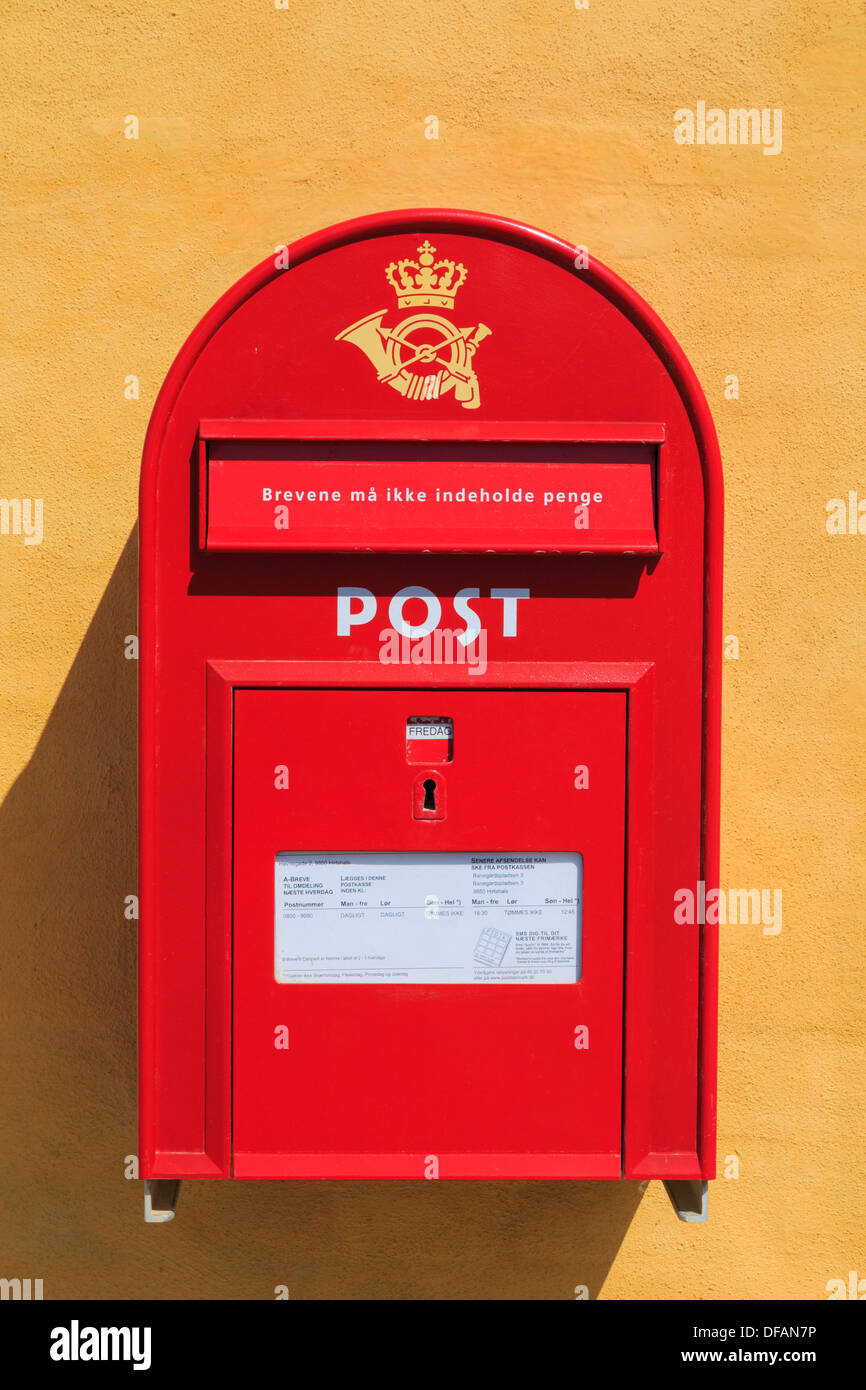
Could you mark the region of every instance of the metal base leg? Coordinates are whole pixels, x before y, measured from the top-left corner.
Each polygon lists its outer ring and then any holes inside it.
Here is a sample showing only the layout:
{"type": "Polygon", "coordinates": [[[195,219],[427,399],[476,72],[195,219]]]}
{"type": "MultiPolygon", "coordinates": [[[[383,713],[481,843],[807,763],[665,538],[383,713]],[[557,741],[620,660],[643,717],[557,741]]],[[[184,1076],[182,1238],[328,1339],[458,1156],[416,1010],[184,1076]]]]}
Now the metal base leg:
{"type": "Polygon", "coordinates": [[[145,1180],[144,1189],[144,1218],[146,1223],[160,1223],[173,1219],[180,1189],[180,1180],[145,1180]]]}
{"type": "Polygon", "coordinates": [[[708,1183],[704,1180],[684,1180],[665,1180],[664,1185],[673,1206],[680,1220],[693,1223],[706,1223],[708,1219],[708,1183]]]}

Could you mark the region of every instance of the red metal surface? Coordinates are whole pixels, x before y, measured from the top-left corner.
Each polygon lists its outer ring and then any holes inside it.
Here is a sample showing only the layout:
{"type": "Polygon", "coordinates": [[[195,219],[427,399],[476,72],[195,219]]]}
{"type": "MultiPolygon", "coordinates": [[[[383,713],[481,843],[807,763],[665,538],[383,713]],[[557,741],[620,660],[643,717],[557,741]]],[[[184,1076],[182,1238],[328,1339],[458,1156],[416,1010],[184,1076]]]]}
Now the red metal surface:
{"type": "MultiPolygon", "coordinates": [[[[478,711],[527,689],[536,701],[626,700],[625,1022],[612,976],[590,974],[590,951],[604,951],[587,920],[581,985],[525,987],[541,995],[600,986],[611,1026],[592,1062],[598,1086],[562,1070],[541,1011],[528,1004],[519,1021],[551,1087],[517,1132],[500,1109],[486,1109],[487,1143],[467,1111],[452,1129],[453,1176],[713,1176],[715,1127],[716,931],[673,923],[674,891],[718,880],[722,494],[719,452],[706,403],[680,348],[646,304],[598,262],[575,272],[573,247],[533,228],[478,214],[432,209],[360,219],[301,240],[290,248],[288,272],[264,261],[216,304],[183,347],[157,399],[145,447],[141,489],[140,1036],[141,1172],[150,1177],[229,1176],[231,1171],[233,707],[247,700],[290,700],[313,688],[335,700],[396,698],[413,688],[402,714],[443,716],[449,690],[478,711]],[[658,445],[657,520],[660,555],[231,554],[200,549],[200,450],[211,422],[233,422],[212,438],[298,440],[308,420],[334,421],[336,439],[542,441],[538,421],[555,422],[553,439],[645,441],[658,445]],[[381,635],[393,597],[416,586],[439,598],[443,625],[465,628],[455,596],[465,591],[486,635],[486,667],[381,663],[381,635]],[[397,308],[383,273],[425,242],[469,270],[454,307],[397,308]],[[436,318],[437,396],[419,396],[406,313],[436,318]],[[361,588],[375,599],[376,619],[337,632],[337,589],[361,588]],[[615,1091],[624,1144],[611,1146],[601,1081],[613,1068],[625,1083],[615,1091]],[[374,314],[406,394],[394,388],[363,327],[374,314]],[[512,631],[501,590],[523,590],[512,631]],[[487,326],[483,339],[461,325],[487,326]]],[[[326,1095],[316,1115],[312,1083],[320,1058],[298,1082],[308,1099],[300,1116],[304,1150],[284,1091],[279,1134],[236,1135],[235,1175],[402,1175],[429,1143],[414,1100],[402,1138],[398,1128],[331,1131],[326,1095]]],[[[301,994],[296,1017],[325,1026],[327,986],[276,986],[260,952],[273,929],[257,868],[251,867],[249,908],[235,914],[234,964],[249,992],[249,1028],[256,997],[266,1017],[274,990],[318,990],[321,1004],[301,994]]],[[[252,867],[287,829],[270,799],[251,788],[237,815],[252,867]]],[[[571,836],[603,833],[583,823],[578,791],[564,802],[551,788],[534,827],[579,850],[571,836]]],[[[390,835],[451,833],[459,814],[448,765],[448,814],[431,825],[409,816],[413,780],[402,750],[401,772],[410,786],[390,835]]],[[[368,993],[357,1006],[379,1048],[414,986],[390,986],[378,1014],[368,993]]],[[[472,1028],[481,1055],[488,1045],[484,1016],[441,985],[456,1034],[472,1028]]],[[[311,766],[317,749],[335,767],[334,746],[314,724],[296,753],[311,766]]],[[[505,1046],[520,1096],[527,1094],[528,1057],[510,1040],[505,1046]]],[[[304,825],[337,834],[340,822],[311,797],[304,825]]],[[[244,1095],[263,1104],[246,1038],[244,1095]]],[[[533,757],[532,778],[553,777],[554,752],[543,748],[533,757]]],[[[482,1008],[519,1008],[498,996],[523,986],[487,986],[482,1008]]],[[[432,1126],[442,1117],[441,1087],[421,1087],[432,1126]]],[[[614,788],[614,733],[596,755],[614,788]]],[[[482,842],[497,824],[493,810],[466,830],[482,842]]],[[[424,600],[411,598],[402,610],[411,625],[424,621],[424,600]]],[[[278,736],[264,714],[248,740],[278,736]]],[[[418,1015],[429,1030],[436,1001],[424,999],[418,1015]]],[[[364,815],[363,834],[374,835],[377,817],[364,815]]],[[[609,853],[593,840],[592,859],[609,853]]]]}

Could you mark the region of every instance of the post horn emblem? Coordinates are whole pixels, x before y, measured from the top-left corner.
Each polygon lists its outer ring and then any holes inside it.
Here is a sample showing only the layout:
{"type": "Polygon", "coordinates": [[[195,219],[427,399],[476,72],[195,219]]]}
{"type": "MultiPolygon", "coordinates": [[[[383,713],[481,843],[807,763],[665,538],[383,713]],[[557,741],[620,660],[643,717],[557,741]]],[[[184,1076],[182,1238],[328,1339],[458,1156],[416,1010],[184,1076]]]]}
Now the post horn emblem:
{"type": "Polygon", "coordinates": [[[492,332],[483,322],[474,327],[459,328],[440,314],[428,311],[435,307],[453,311],[456,294],[469,275],[466,266],[449,259],[434,260],[436,248],[426,240],[418,249],[418,260],[404,259],[389,264],[384,274],[397,295],[398,308],[425,308],[404,318],[391,329],[382,323],[389,310],[375,311],[337,334],[335,341],[348,341],[360,349],[375,367],[379,382],[390,386],[409,400],[433,400],[454,389],[455,398],[466,409],[476,409],[480,403],[479,384],[471,363],[480,342],[492,332]]]}

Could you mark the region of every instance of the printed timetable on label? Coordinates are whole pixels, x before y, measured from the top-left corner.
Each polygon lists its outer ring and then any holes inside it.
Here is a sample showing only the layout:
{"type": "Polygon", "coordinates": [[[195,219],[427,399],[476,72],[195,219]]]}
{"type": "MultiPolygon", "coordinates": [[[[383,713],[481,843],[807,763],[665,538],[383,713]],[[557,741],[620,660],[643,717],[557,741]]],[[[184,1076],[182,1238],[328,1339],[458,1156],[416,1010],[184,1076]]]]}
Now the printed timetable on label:
{"type": "Polygon", "coordinates": [[[277,854],[275,862],[275,979],[280,983],[575,983],[581,975],[582,855],[574,853],[451,853],[277,854]]]}

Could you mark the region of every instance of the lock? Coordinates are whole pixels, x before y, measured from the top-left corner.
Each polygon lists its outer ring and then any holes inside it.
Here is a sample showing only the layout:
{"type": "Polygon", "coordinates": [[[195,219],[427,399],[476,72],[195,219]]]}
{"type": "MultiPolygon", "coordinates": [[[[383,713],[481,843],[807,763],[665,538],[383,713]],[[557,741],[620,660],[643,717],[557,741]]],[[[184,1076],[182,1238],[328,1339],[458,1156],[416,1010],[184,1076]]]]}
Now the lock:
{"type": "Polygon", "coordinates": [[[417,820],[439,821],[445,819],[446,809],[445,779],[436,770],[427,770],[416,777],[413,789],[413,817],[417,820]]]}

